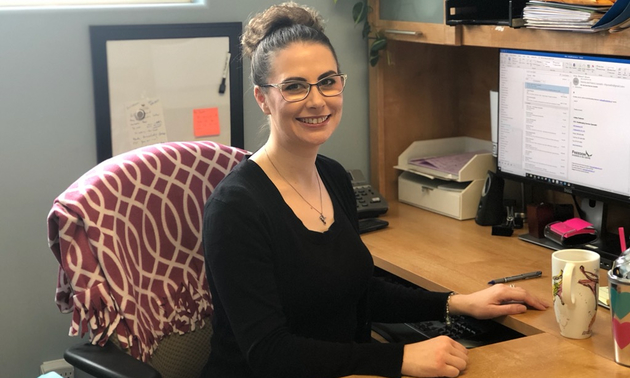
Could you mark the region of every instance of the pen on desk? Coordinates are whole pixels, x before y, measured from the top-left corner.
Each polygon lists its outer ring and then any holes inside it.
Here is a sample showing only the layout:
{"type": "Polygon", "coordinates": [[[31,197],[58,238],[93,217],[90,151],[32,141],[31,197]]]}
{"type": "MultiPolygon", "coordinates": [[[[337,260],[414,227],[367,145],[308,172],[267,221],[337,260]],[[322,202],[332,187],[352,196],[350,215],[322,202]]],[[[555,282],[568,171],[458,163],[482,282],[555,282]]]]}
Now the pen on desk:
{"type": "Polygon", "coordinates": [[[221,94],[225,93],[226,87],[227,71],[228,73],[229,64],[231,55],[228,51],[227,55],[223,72],[222,79],[219,90],[220,95],[221,94]]]}
{"type": "Polygon", "coordinates": [[[500,278],[489,281],[488,284],[495,285],[493,284],[501,283],[505,283],[514,281],[518,280],[522,280],[532,278],[540,277],[543,273],[540,271],[537,271],[533,272],[525,273],[513,276],[500,278]]]}

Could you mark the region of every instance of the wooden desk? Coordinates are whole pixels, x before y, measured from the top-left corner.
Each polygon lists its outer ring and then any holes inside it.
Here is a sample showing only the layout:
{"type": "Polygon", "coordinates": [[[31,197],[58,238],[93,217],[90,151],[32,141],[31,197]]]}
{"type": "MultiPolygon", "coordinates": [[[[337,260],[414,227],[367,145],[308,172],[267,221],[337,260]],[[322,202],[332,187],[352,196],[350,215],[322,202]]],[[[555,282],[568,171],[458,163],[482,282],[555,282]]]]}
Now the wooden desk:
{"type": "MultiPolygon", "coordinates": [[[[519,281],[514,283],[552,304],[551,273],[551,250],[518,240],[516,234],[511,237],[492,236],[490,227],[479,227],[473,220],[459,221],[400,203],[393,203],[389,213],[383,217],[391,223],[388,228],[363,235],[363,240],[370,250],[378,267],[427,289],[441,291],[453,290],[460,293],[469,293],[488,287],[487,283],[491,279],[539,270],[543,273],[541,278],[519,281]]],[[[531,310],[524,314],[497,318],[499,322],[526,335],[526,337],[472,349],[468,369],[460,376],[467,377],[511,377],[630,377],[630,368],[615,364],[611,329],[610,312],[599,306],[592,337],[582,340],[567,339],[560,335],[553,308],[543,311],[531,310]]],[[[605,271],[600,270],[600,285],[607,285],[605,271]]]]}

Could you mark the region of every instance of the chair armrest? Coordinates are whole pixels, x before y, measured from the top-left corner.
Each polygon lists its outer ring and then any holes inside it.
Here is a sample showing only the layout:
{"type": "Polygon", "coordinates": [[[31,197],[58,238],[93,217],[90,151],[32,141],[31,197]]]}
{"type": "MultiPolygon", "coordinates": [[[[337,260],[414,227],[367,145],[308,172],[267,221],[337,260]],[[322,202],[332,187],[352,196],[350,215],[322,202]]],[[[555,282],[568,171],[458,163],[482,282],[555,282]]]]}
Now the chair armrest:
{"type": "Polygon", "coordinates": [[[90,344],[82,344],[73,346],[67,349],[64,354],[64,359],[69,363],[79,369],[98,378],[135,378],[139,377],[148,378],[161,378],[161,374],[151,366],[129,355],[110,342],[107,342],[104,347],[90,344]]]}

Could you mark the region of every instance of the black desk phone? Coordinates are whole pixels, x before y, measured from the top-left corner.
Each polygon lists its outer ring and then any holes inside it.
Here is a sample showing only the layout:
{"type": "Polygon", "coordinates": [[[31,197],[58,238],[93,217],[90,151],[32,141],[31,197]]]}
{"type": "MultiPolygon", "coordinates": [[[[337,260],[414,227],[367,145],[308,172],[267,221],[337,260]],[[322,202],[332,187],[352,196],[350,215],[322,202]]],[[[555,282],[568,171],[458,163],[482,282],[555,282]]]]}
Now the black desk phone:
{"type": "Polygon", "coordinates": [[[347,171],[351,180],[357,202],[357,211],[359,219],[374,218],[388,211],[388,204],[384,197],[374,189],[372,187],[366,180],[364,174],[359,170],[356,169],[347,171]]]}

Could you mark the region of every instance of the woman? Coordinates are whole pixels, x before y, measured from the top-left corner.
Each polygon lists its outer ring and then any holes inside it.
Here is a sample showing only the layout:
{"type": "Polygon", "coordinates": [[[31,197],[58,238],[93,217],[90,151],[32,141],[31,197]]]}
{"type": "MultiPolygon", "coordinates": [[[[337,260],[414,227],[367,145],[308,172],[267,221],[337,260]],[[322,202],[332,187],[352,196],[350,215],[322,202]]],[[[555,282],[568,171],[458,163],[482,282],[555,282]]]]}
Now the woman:
{"type": "Polygon", "coordinates": [[[409,345],[370,343],[370,321],[395,322],[441,319],[458,313],[487,318],[527,311],[525,304],[541,310],[547,306],[521,289],[500,285],[469,295],[454,295],[406,289],[373,278],[373,260],[359,237],[354,194],[344,168],[336,162],[318,154],[318,149],[333,133],[340,122],[346,76],[341,73],[335,52],[323,31],[321,19],[315,11],[291,2],[273,6],[250,21],[242,37],[243,53],[251,59],[251,73],[256,101],[269,119],[269,138],[263,147],[236,167],[216,189],[206,205],[204,220],[204,243],[208,278],[214,305],[212,349],[204,374],[208,377],[310,377],[327,378],[356,374],[398,377],[402,374],[413,376],[457,376],[468,365],[467,349],[447,336],[409,345]],[[525,303],[501,305],[508,301],[525,303]]]}

